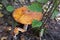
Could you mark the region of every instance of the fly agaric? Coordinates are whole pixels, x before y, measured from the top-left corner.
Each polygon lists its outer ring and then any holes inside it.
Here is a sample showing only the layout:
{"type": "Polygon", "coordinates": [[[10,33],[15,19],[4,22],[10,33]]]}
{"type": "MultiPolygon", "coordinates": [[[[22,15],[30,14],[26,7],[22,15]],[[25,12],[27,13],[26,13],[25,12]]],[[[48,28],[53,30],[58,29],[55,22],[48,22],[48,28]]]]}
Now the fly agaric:
{"type": "Polygon", "coordinates": [[[20,23],[24,24],[24,29],[28,30],[27,29],[28,25],[32,24],[32,22],[34,19],[39,21],[42,20],[43,14],[40,12],[33,12],[29,10],[26,6],[23,6],[23,7],[15,9],[15,10],[12,15],[15,20],[20,23]]]}

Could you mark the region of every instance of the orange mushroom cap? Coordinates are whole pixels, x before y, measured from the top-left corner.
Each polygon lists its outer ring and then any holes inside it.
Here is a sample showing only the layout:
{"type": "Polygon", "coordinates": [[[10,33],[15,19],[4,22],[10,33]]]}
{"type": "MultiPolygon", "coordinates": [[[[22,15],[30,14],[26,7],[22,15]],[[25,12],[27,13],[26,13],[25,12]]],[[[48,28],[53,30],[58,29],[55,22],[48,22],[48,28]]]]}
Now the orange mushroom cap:
{"type": "Polygon", "coordinates": [[[13,18],[18,22],[24,24],[32,24],[32,21],[35,19],[39,21],[42,20],[43,14],[40,12],[29,12],[27,7],[23,6],[25,7],[23,7],[15,9],[14,13],[13,11],[13,18]]]}

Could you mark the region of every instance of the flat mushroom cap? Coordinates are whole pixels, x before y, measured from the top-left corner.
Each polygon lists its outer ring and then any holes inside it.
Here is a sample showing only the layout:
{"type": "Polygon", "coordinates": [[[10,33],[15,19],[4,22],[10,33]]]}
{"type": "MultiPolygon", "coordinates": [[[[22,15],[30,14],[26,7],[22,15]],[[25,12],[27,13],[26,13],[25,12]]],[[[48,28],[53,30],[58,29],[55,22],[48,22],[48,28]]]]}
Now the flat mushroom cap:
{"type": "Polygon", "coordinates": [[[27,7],[23,7],[15,9],[15,11],[13,13],[13,18],[18,22],[24,24],[32,24],[32,22],[34,19],[39,21],[42,20],[43,14],[40,12],[29,12],[27,7]]]}

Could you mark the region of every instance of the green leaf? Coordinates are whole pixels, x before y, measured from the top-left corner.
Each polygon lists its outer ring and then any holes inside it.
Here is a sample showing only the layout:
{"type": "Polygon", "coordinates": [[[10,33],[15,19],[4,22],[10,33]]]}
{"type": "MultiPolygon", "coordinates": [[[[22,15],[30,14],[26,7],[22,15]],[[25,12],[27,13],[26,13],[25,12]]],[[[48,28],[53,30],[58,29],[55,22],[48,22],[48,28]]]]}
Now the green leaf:
{"type": "Polygon", "coordinates": [[[34,3],[36,2],[32,3],[32,4],[28,6],[28,9],[32,11],[42,12],[42,5],[39,3],[34,3]]]}
{"type": "Polygon", "coordinates": [[[37,28],[41,26],[42,24],[42,22],[41,21],[33,20],[32,24],[32,28],[37,28]]]}
{"type": "Polygon", "coordinates": [[[47,0],[37,0],[38,2],[43,3],[47,3],[49,1],[47,0]]]}
{"type": "Polygon", "coordinates": [[[54,19],[59,12],[56,10],[55,10],[52,15],[51,18],[54,19]]]}
{"type": "Polygon", "coordinates": [[[7,11],[12,12],[14,9],[14,7],[10,5],[6,7],[7,11]]]}

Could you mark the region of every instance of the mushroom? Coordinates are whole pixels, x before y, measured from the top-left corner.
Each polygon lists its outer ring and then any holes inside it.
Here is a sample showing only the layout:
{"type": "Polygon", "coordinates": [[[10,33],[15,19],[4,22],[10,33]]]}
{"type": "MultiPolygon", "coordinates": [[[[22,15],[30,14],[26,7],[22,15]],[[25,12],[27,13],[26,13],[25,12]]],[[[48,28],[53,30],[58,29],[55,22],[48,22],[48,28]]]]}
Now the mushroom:
{"type": "Polygon", "coordinates": [[[28,9],[26,6],[23,6],[23,7],[15,9],[16,10],[12,13],[14,14],[12,15],[15,20],[20,23],[24,24],[24,28],[27,32],[28,25],[31,25],[33,20],[35,19],[39,21],[42,20],[43,14],[40,12],[33,12],[29,10],[28,9]]]}
{"type": "Polygon", "coordinates": [[[21,28],[17,27],[15,27],[14,32],[16,34],[20,33],[19,32],[19,31],[24,32],[25,32],[25,30],[21,28]]]}
{"type": "Polygon", "coordinates": [[[13,38],[14,37],[16,39],[18,38],[15,36],[19,34],[19,31],[24,32],[25,32],[25,30],[21,28],[15,27],[13,32],[14,34],[13,38]]]}

